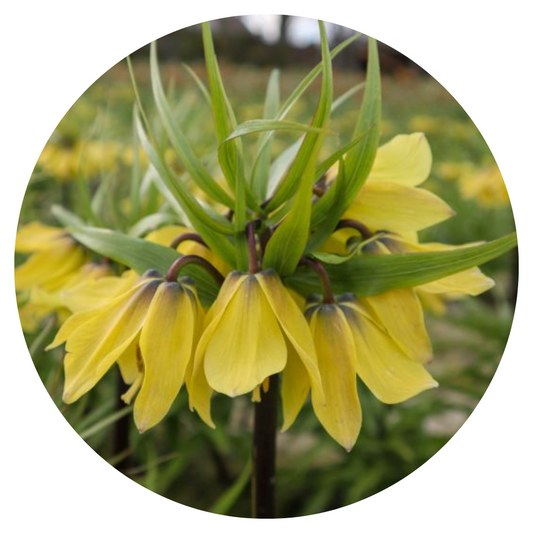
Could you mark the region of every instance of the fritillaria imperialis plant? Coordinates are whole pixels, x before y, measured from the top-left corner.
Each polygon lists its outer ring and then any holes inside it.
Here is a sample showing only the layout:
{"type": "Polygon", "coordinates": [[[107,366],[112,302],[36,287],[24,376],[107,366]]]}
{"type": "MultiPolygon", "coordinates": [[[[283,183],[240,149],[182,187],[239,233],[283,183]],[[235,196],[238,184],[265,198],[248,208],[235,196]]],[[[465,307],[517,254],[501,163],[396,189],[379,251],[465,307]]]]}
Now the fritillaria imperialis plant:
{"type": "Polygon", "coordinates": [[[34,221],[18,230],[17,251],[32,254],[15,272],[23,329],[38,329],[42,317],[57,311],[61,326],[48,350],[63,346],[65,378],[63,401],[72,404],[94,387],[115,363],[129,388],[122,400],[133,405],[133,420],[141,433],[163,421],[180,390],[186,387],[190,407],[209,427],[216,427],[210,405],[218,393],[232,397],[248,395],[254,403],[254,517],[274,516],[273,493],[278,394],[282,402],[282,431],[289,430],[309,396],[317,418],[330,436],[349,452],[355,446],[363,419],[357,389],[360,378],[381,403],[399,403],[438,385],[425,367],[432,359],[432,348],[425,326],[421,298],[480,294],[494,285],[477,267],[516,246],[515,234],[491,242],[457,246],[419,242],[418,232],[455,215],[452,209],[436,195],[421,187],[431,171],[431,150],[423,133],[400,135],[379,146],[381,95],[377,43],[368,39],[368,67],[362,103],[351,141],[324,154],[332,110],[360,87],[333,101],[332,59],[359,35],[329,50],[324,24],[320,23],[322,59],[281,106],[277,71],[270,77],[262,118],[238,123],[224,89],[208,24],[202,25],[208,87],[195,77],[211,109],[216,135],[216,166],[210,166],[199,157],[175,118],[161,82],[155,43],[151,49],[151,76],[157,119],[149,119],[132,78],[137,99],[134,115],[136,135],[150,163],[147,178],[158,188],[161,200],[150,213],[142,212],[145,201],[141,180],[131,182],[130,227],[151,229],[138,236],[89,224],[59,205],[52,210],[63,227],[49,227],[34,221]],[[311,124],[288,121],[286,115],[318,76],[322,81],[319,100],[311,124]],[[277,131],[297,132],[299,140],[273,159],[273,140],[277,131]],[[183,171],[179,175],[164,156],[169,142],[183,171]],[[180,224],[165,224],[167,212],[173,212],[180,224]],[[256,138],[255,150],[249,150],[244,137],[256,138]]]}

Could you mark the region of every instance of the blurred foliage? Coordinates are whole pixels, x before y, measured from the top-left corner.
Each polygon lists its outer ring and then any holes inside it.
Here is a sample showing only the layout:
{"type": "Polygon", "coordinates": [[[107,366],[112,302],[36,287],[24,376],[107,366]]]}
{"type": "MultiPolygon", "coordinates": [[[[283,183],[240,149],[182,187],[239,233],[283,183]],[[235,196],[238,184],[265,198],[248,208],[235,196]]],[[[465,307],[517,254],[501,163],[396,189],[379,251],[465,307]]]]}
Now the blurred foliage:
{"type": "MultiPolygon", "coordinates": [[[[515,255],[507,254],[482,269],[497,281],[496,288],[481,298],[452,301],[445,316],[427,316],[436,354],[430,370],[441,386],[397,406],[381,405],[359,382],[364,418],[362,432],[353,451],[348,454],[326,435],[307,404],[291,431],[279,436],[277,488],[279,517],[298,516],[330,510],[366,498],[401,480],[435,454],[453,435],[477,405],[494,374],[506,344],[512,320],[517,279],[515,255]]],[[[61,357],[43,350],[55,333],[55,317],[50,317],[37,334],[27,336],[28,346],[42,381],[66,419],[98,454],[136,482],[168,498],[196,508],[238,516],[249,516],[249,491],[252,403],[246,398],[231,399],[219,396],[213,404],[214,418],[219,427],[213,432],[188,410],[186,392],[181,393],[164,422],[141,436],[129,420],[132,411],[118,399],[123,390],[115,367],[98,386],[72,406],[61,403],[63,374],[61,357]]],[[[119,64],[92,85],[63,118],[43,151],[28,188],[21,215],[21,224],[36,219],[46,223],[55,223],[49,207],[56,202],[76,208],[88,188],[100,201],[98,212],[102,220],[121,221],[116,210],[127,212],[135,142],[132,127],[133,93],[125,64],[119,64]]],[[[382,143],[399,133],[425,131],[433,151],[434,163],[428,186],[454,207],[458,216],[426,231],[423,239],[454,243],[493,239],[514,230],[512,212],[505,194],[492,194],[498,200],[486,202],[484,186],[467,188],[463,183],[494,173],[489,179],[498,180],[497,168],[485,141],[460,106],[435,80],[421,74],[404,72],[396,77],[384,76],[382,143]]],[[[201,158],[209,159],[216,142],[206,103],[196,84],[183,68],[169,63],[163,66],[163,79],[172,79],[169,91],[179,121],[201,158]]],[[[230,99],[241,121],[260,116],[269,70],[225,64],[222,72],[230,99]]],[[[333,115],[331,129],[341,132],[341,141],[349,140],[359,102],[343,104],[333,115]]],[[[308,121],[316,104],[319,86],[317,82],[305,98],[299,102],[288,119],[308,121]]],[[[148,65],[140,61],[134,65],[143,101],[151,102],[148,65]]],[[[282,98],[306,75],[304,68],[282,71],[282,98]]],[[[361,76],[335,71],[336,97],[362,80],[361,76]]],[[[273,152],[278,154],[294,136],[277,134],[273,152]]],[[[191,66],[204,81],[206,71],[197,64],[191,66]]],[[[146,162],[140,157],[138,164],[145,169],[146,162]]]]}

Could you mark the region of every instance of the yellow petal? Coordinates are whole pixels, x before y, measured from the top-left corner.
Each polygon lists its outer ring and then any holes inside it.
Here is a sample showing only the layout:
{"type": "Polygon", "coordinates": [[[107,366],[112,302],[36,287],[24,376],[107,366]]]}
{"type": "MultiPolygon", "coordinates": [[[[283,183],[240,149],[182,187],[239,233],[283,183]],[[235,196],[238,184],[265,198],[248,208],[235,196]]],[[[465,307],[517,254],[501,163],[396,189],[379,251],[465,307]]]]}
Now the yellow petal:
{"type": "Polygon", "coordinates": [[[442,200],[434,194],[426,190],[403,185],[392,182],[381,181],[365,182],[359,194],[343,217],[358,220],[374,230],[388,230],[400,233],[418,231],[436,224],[447,219],[456,213],[442,200]]]}
{"type": "Polygon", "coordinates": [[[362,414],[356,386],[356,357],[354,341],[349,326],[337,306],[331,305],[323,305],[314,312],[311,318],[310,325],[317,352],[318,360],[326,404],[316,401],[314,393],[312,395],[313,408],[317,417],[328,433],[349,452],[356,441],[360,431],[362,420],[362,414]]]}
{"type": "Polygon", "coordinates": [[[310,387],[309,375],[305,367],[302,362],[291,343],[288,347],[287,364],[282,374],[281,393],[283,413],[283,424],[281,429],[282,433],[291,427],[309,395],[310,387]]]}
{"type": "Polygon", "coordinates": [[[357,368],[358,374],[375,396],[384,403],[392,404],[404,401],[427,389],[437,387],[438,385],[420,363],[406,357],[395,342],[371,320],[364,315],[354,312],[353,307],[341,306],[352,331],[357,355],[357,368]]]}
{"type": "Polygon", "coordinates": [[[53,283],[57,286],[67,281],[68,277],[75,270],[81,267],[86,260],[86,256],[82,249],[71,240],[67,239],[58,241],[58,245],[54,247],[37,252],[31,255],[27,261],[15,269],[15,285],[17,290],[23,290],[32,288],[33,286],[53,283]]]}
{"type": "Polygon", "coordinates": [[[106,303],[115,297],[126,292],[134,286],[139,280],[139,276],[134,271],[128,271],[120,277],[116,276],[107,276],[96,279],[92,279],[61,291],[61,298],[65,307],[74,313],[81,311],[90,309],[106,303]]]}
{"type": "Polygon", "coordinates": [[[152,301],[140,337],[140,349],[144,367],[144,376],[143,383],[134,405],[134,420],[140,432],[145,431],[158,423],[166,415],[183,384],[186,370],[194,348],[194,340],[196,312],[186,291],[179,283],[161,283],[152,301]]]}
{"type": "Polygon", "coordinates": [[[430,339],[425,327],[423,310],[417,295],[413,289],[397,289],[366,298],[360,298],[359,302],[369,310],[371,315],[378,324],[382,326],[400,347],[407,356],[416,361],[427,364],[432,358],[432,348],[430,339]]]}
{"type": "Polygon", "coordinates": [[[378,148],[375,160],[368,179],[374,181],[390,181],[409,186],[415,186],[420,184],[428,178],[432,162],[431,150],[424,134],[420,133],[398,135],[388,142],[378,148]]]}
{"type": "Polygon", "coordinates": [[[256,274],[256,278],[260,285],[285,335],[294,348],[308,372],[315,397],[318,401],[323,398],[320,373],[318,368],[317,357],[311,333],[305,317],[285,288],[276,273],[272,269],[256,274]]]}
{"type": "MultiPolygon", "coordinates": [[[[65,381],[64,402],[72,403],[89,390],[98,382],[111,366],[126,350],[138,334],[144,322],[149,306],[160,280],[151,280],[138,288],[130,298],[117,298],[108,305],[82,314],[93,313],[93,317],[89,320],[78,324],[66,341],[65,374],[65,381]]],[[[72,315],[72,323],[77,315],[72,315]]]]}
{"type": "Polygon", "coordinates": [[[38,222],[33,222],[24,226],[19,229],[16,236],[15,251],[24,253],[27,252],[35,252],[57,246],[58,239],[66,239],[71,240],[67,235],[64,229],[44,225],[38,222]]]}
{"type": "Polygon", "coordinates": [[[117,360],[121,376],[125,383],[131,385],[138,379],[141,374],[142,362],[140,356],[138,342],[139,338],[135,338],[120,356],[117,360]]]}
{"type": "Polygon", "coordinates": [[[249,275],[240,286],[224,311],[206,347],[204,367],[207,381],[214,390],[233,397],[250,392],[267,377],[281,371],[286,365],[287,350],[283,336],[274,314],[255,276],[249,275]]]}
{"type": "Polygon", "coordinates": [[[213,391],[207,381],[204,368],[205,354],[206,346],[211,341],[212,334],[222,317],[224,311],[236,292],[247,276],[236,271],[229,274],[226,278],[215,301],[210,309],[204,319],[204,329],[200,338],[195,352],[193,368],[190,380],[187,384],[189,395],[189,405],[190,409],[196,411],[203,421],[209,426],[213,428],[215,427],[210,414],[210,403],[213,391]]]}

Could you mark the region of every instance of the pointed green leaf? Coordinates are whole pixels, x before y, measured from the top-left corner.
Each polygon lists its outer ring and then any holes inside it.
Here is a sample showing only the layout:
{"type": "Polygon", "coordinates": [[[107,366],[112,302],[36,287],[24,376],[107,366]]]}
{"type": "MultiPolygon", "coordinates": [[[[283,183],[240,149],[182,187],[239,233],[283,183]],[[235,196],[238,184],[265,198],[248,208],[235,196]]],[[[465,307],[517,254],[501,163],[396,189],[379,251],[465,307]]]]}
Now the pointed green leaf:
{"type": "MultiPolygon", "coordinates": [[[[274,136],[270,136],[265,145],[264,149],[254,157],[254,163],[252,167],[250,179],[250,185],[252,192],[261,202],[266,199],[269,177],[272,141],[274,136]]],[[[279,109],[280,97],[279,70],[274,69],[269,78],[264,105],[263,119],[274,119],[279,109]]],[[[257,147],[261,147],[266,137],[266,133],[264,133],[258,138],[257,147]]]]}
{"type": "Polygon", "coordinates": [[[160,118],[169,138],[170,142],[191,178],[195,182],[197,186],[213,199],[232,209],[234,208],[234,201],[213,178],[196,155],[172,113],[164,92],[161,81],[158,65],[156,43],[152,42],[150,49],[150,66],[152,83],[154,98],[160,118]]]}
{"type": "Polygon", "coordinates": [[[235,252],[231,242],[224,236],[234,234],[234,228],[228,221],[216,220],[207,213],[187,188],[175,175],[158,152],[148,140],[137,113],[135,119],[140,140],[143,147],[156,171],[154,175],[156,182],[162,189],[167,188],[179,204],[196,230],[212,250],[229,264],[233,266],[235,259],[235,252]]]}
{"type": "MultiPolygon", "coordinates": [[[[447,251],[436,252],[382,255],[358,255],[341,264],[330,264],[326,266],[335,294],[352,293],[358,296],[369,296],[395,289],[413,287],[437,280],[490,261],[509,251],[517,245],[516,232],[481,245],[447,251]]],[[[294,275],[286,278],[285,282],[305,296],[323,291],[315,273],[300,267],[294,275]]]]}
{"type": "MultiPolygon", "coordinates": [[[[280,109],[276,116],[272,118],[278,120],[282,120],[285,118],[296,103],[322,71],[323,63],[321,62],[313,68],[293,91],[280,109]]],[[[349,45],[359,38],[363,34],[356,33],[336,46],[331,52],[330,56],[332,60],[349,45]]],[[[270,132],[262,139],[258,149],[256,152],[254,161],[252,166],[253,170],[257,164],[258,160],[262,155],[263,151],[267,148],[267,144],[275,132],[270,132]]]]}
{"type": "Polygon", "coordinates": [[[308,251],[314,251],[318,250],[335,228],[338,222],[364,184],[372,167],[379,143],[379,125],[381,117],[381,85],[377,44],[375,40],[369,38],[367,77],[360,116],[353,137],[355,139],[364,132],[368,132],[362,141],[346,154],[345,163],[345,172],[342,179],[336,179],[329,191],[313,206],[312,227],[316,230],[311,239],[308,251]]]}
{"type": "MultiPolygon", "coordinates": [[[[68,228],[71,235],[79,242],[94,252],[132,269],[141,275],[148,270],[153,269],[164,275],[172,263],[182,255],[175,250],[141,239],[125,235],[111,230],[84,226],[68,228]]],[[[200,267],[191,264],[186,266],[181,272],[185,275],[189,275],[196,283],[199,292],[204,302],[212,302],[218,293],[218,286],[208,273],[200,267]]]]}
{"type": "MultiPolygon", "coordinates": [[[[323,134],[308,133],[305,138],[292,166],[273,199],[287,199],[293,195],[292,188],[296,191],[294,202],[289,213],[271,237],[266,247],[264,258],[264,268],[273,268],[281,275],[286,275],[294,271],[305,249],[309,233],[311,210],[311,202],[315,177],[315,167],[318,155],[323,139],[323,134]]],[[[320,28],[323,68],[323,77],[320,98],[312,126],[323,129],[327,127],[332,101],[333,88],[331,58],[324,23],[319,21],[320,28]]]]}

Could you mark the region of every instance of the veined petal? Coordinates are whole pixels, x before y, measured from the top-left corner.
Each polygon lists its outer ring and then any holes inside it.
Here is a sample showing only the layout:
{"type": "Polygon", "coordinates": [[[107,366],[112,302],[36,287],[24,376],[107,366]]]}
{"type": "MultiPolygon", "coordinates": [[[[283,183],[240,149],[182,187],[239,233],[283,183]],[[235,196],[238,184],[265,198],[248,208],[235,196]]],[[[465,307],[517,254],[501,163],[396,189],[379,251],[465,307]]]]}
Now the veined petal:
{"type": "Polygon", "coordinates": [[[127,303],[127,302],[138,290],[141,286],[154,280],[144,278],[139,280],[138,283],[127,291],[97,307],[75,313],[66,320],[57,333],[53,341],[45,349],[50,350],[66,342],[73,334],[76,330],[84,324],[89,322],[103,313],[109,312],[109,308],[119,308],[127,303]]]}
{"type": "Polygon", "coordinates": [[[389,230],[400,233],[418,231],[444,221],[456,213],[442,200],[434,194],[426,190],[407,186],[392,182],[384,181],[367,181],[343,217],[358,220],[374,230],[389,230]]]}
{"type": "Polygon", "coordinates": [[[16,236],[15,251],[23,253],[28,252],[34,252],[47,249],[51,247],[56,247],[59,240],[64,239],[72,240],[67,235],[64,229],[44,225],[39,222],[32,222],[27,224],[19,229],[16,236]]]}
{"type": "Polygon", "coordinates": [[[241,285],[248,275],[235,271],[227,276],[221,288],[217,298],[207,313],[204,319],[204,329],[200,338],[195,352],[192,371],[190,379],[187,383],[189,395],[189,406],[191,410],[195,410],[204,422],[209,426],[213,428],[215,427],[210,414],[210,403],[213,391],[206,379],[204,365],[206,348],[212,337],[212,335],[221,318],[225,309],[241,285]]]}
{"type": "Polygon", "coordinates": [[[211,387],[215,390],[233,397],[250,392],[267,377],[281,371],[286,366],[287,350],[286,345],[275,315],[263,293],[255,275],[248,275],[225,309],[206,347],[204,367],[207,380],[211,387]]]}
{"type": "Polygon", "coordinates": [[[382,326],[394,340],[408,357],[424,364],[430,362],[432,358],[432,348],[430,339],[425,326],[423,310],[417,295],[413,289],[396,289],[366,298],[360,298],[358,301],[369,310],[376,323],[382,326]]]}
{"type": "Polygon", "coordinates": [[[272,269],[257,273],[256,278],[285,335],[295,349],[308,373],[316,400],[322,402],[323,396],[320,373],[318,366],[316,353],[311,333],[305,317],[285,288],[276,273],[272,269]]]}
{"type": "Polygon", "coordinates": [[[290,342],[288,345],[287,364],[282,374],[281,391],[283,414],[283,424],[280,432],[288,430],[292,425],[303,406],[309,394],[310,388],[310,384],[309,375],[306,368],[290,342]]]}
{"type": "MultiPolygon", "coordinates": [[[[72,403],[89,390],[100,380],[110,367],[126,350],[138,334],[142,326],[149,308],[149,304],[161,280],[151,280],[141,286],[128,298],[118,298],[108,305],[99,308],[93,312],[93,318],[78,325],[66,341],[65,372],[65,389],[63,398],[66,403],[72,403]]],[[[71,319],[77,316],[73,315],[71,319]]]]}
{"type": "Polygon", "coordinates": [[[194,340],[196,313],[185,290],[178,282],[160,284],[151,302],[140,337],[140,349],[144,367],[144,379],[134,405],[134,419],[140,433],[154,426],[166,415],[183,384],[186,370],[194,348],[194,340]]]}
{"type": "Polygon", "coordinates": [[[71,239],[58,241],[60,244],[56,247],[39,251],[31,255],[26,262],[15,268],[15,284],[17,290],[22,290],[29,289],[36,285],[42,285],[59,281],[65,282],[68,276],[76,269],[82,266],[86,259],[83,249],[75,244],[71,239]]]}
{"type": "Polygon", "coordinates": [[[317,402],[313,392],[312,397],[313,408],[317,417],[328,433],[349,452],[356,441],[360,431],[362,420],[362,414],[356,386],[356,357],[355,346],[350,329],[344,317],[336,305],[322,305],[311,316],[310,326],[315,344],[326,403],[317,402]]]}
{"type": "Polygon", "coordinates": [[[340,305],[352,332],[357,354],[357,368],[358,374],[371,391],[380,401],[390,404],[402,402],[428,389],[439,386],[420,363],[406,357],[395,342],[371,320],[363,314],[357,313],[351,307],[340,305]]]}
{"type": "Polygon", "coordinates": [[[126,271],[121,277],[115,276],[107,276],[96,279],[92,279],[70,288],[65,289],[61,291],[61,298],[65,307],[74,313],[81,311],[90,309],[106,303],[117,296],[130,290],[139,280],[139,276],[133,271],[126,271]]]}
{"type": "Polygon", "coordinates": [[[378,148],[373,166],[368,179],[372,181],[388,181],[410,186],[419,185],[427,179],[430,173],[432,161],[432,156],[429,144],[424,134],[419,132],[418,133],[398,135],[388,142],[378,148]]]}

